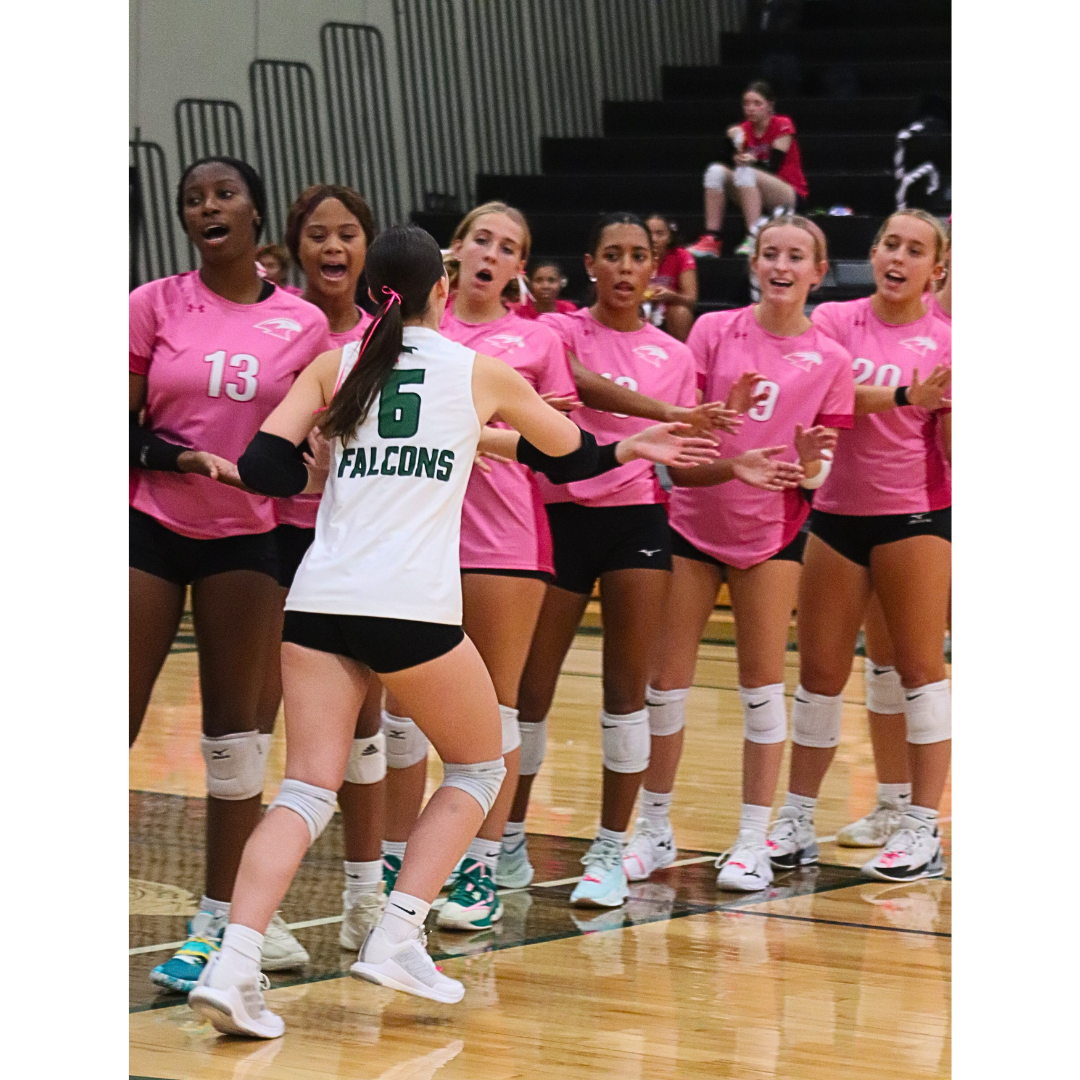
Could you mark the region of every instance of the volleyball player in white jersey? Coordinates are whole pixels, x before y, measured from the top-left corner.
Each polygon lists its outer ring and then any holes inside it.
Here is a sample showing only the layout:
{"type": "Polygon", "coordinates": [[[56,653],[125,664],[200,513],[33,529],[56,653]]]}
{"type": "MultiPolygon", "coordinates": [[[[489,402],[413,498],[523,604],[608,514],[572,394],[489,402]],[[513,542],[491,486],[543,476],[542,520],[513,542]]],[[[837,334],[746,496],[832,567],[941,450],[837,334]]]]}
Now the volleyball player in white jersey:
{"type": "Polygon", "coordinates": [[[368,278],[373,295],[389,295],[364,343],[323,354],[304,371],[238,462],[239,476],[249,489],[282,498],[314,488],[315,477],[297,448],[317,422],[332,446],[331,466],[317,520],[315,540],[302,562],[287,600],[282,657],[287,739],[286,779],[245,848],[223,943],[188,999],[193,1008],[223,1031],[273,1039],[285,1024],[265,1007],[258,963],[263,932],[308,848],[330,821],[351,749],[356,717],[373,670],[433,744],[444,762],[444,780],[418,820],[381,922],[370,932],[352,972],[357,977],[445,1003],[461,1000],[465,988],[439,972],[424,949],[423,921],[447,874],[465,850],[494,801],[505,773],[497,696],[478,652],[462,631],[458,551],[461,505],[484,425],[495,413],[537,444],[508,431],[493,431],[492,448],[565,482],[634,459],[637,444],[653,439],[676,448],[671,458],[712,460],[716,449],[656,429],[599,451],[593,438],[546,404],[510,366],[445,339],[437,331],[449,291],[440,252],[432,237],[416,227],[395,227],[376,239],[368,255],[368,278]]]}

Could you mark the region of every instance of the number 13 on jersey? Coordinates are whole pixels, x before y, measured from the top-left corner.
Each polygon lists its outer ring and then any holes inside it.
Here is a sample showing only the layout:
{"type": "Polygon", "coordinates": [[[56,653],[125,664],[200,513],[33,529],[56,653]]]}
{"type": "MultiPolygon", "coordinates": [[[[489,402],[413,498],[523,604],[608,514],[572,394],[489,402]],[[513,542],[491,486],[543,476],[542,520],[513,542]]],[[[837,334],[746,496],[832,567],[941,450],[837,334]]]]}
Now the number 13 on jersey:
{"type": "MultiPolygon", "coordinates": [[[[236,375],[243,387],[233,382],[226,383],[224,387],[226,395],[234,401],[245,402],[252,400],[258,391],[257,376],[259,369],[259,360],[251,354],[240,353],[232,356],[229,360],[229,367],[238,368],[236,375]]],[[[227,353],[224,349],[204,356],[204,362],[211,364],[207,393],[209,397],[218,398],[221,394],[227,353]]]]}

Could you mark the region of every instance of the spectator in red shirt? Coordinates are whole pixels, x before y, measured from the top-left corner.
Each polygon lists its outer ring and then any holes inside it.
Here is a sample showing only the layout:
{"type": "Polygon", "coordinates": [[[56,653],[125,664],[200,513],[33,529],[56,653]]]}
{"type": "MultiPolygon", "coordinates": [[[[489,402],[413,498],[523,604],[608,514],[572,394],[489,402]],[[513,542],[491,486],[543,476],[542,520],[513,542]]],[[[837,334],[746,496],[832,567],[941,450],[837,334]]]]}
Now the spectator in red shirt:
{"type": "Polygon", "coordinates": [[[687,249],[675,245],[677,226],[658,213],[646,218],[646,224],[652,237],[656,267],[645,293],[645,318],[679,340],[685,342],[691,329],[698,293],[698,282],[695,259],[687,249]]]}
{"type": "Polygon", "coordinates": [[[516,308],[516,313],[522,318],[535,319],[544,313],[570,313],[577,310],[577,306],[570,301],[559,299],[560,290],[568,284],[560,266],[552,260],[536,262],[527,276],[528,287],[532,297],[528,298],[516,308]]]}
{"type": "Polygon", "coordinates": [[[705,232],[690,250],[697,258],[720,257],[720,234],[727,196],[732,195],[738,199],[747,225],[748,236],[734,254],[752,254],[757,230],[764,221],[762,212],[782,208],[787,212],[795,211],[797,197],[805,199],[808,193],[793,121],[790,117],[774,114],[775,95],[767,82],[755,81],[749,85],[742,98],[744,121],[729,128],[727,132],[735,147],[734,169],[715,162],[709,166],[704,176],[705,232]]]}

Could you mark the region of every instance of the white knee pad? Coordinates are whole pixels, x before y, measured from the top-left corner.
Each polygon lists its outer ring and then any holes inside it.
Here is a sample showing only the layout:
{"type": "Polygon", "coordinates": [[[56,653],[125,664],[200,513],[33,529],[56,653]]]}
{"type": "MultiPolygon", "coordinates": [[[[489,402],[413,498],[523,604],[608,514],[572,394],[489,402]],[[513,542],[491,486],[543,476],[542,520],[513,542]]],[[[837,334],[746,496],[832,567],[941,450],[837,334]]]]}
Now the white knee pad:
{"type": "Polygon", "coordinates": [[[546,737],[547,723],[546,719],[536,722],[519,722],[521,752],[520,756],[519,773],[523,776],[536,776],[543,762],[546,748],[546,737]]]}
{"type": "Polygon", "coordinates": [[[727,168],[723,165],[719,163],[713,163],[707,169],[704,175],[704,188],[714,190],[721,190],[724,188],[728,172],[727,168]]]}
{"type": "Polygon", "coordinates": [[[649,709],[642,709],[633,713],[620,715],[611,714],[602,710],[600,714],[600,722],[602,730],[602,750],[603,766],[614,772],[630,774],[644,771],[648,767],[650,755],[649,709]]]}
{"type": "Polygon", "coordinates": [[[265,760],[261,735],[256,730],[215,737],[202,736],[200,745],[207,771],[206,783],[209,795],[221,800],[236,801],[247,799],[261,794],[263,787],[265,760]]]}
{"type": "Polygon", "coordinates": [[[951,739],[951,708],[950,679],[945,680],[906,690],[903,710],[906,718],[908,743],[920,745],[929,744],[951,739]]]}
{"type": "Polygon", "coordinates": [[[792,728],[792,739],[795,744],[808,747],[827,748],[837,746],[840,740],[842,712],[842,695],[829,696],[808,692],[800,684],[796,690],[791,714],[792,728]]]}
{"type": "Polygon", "coordinates": [[[502,754],[507,754],[521,746],[522,741],[517,709],[506,706],[500,704],[499,708],[502,726],[502,754]]]}
{"type": "Polygon", "coordinates": [[[268,759],[273,739],[273,734],[267,734],[259,733],[258,738],[258,742],[264,759],[268,759]]]}
{"type": "Polygon", "coordinates": [[[736,187],[747,188],[753,188],[757,186],[757,179],[754,167],[749,165],[738,165],[733,172],[733,182],[736,187]]]}
{"type": "Polygon", "coordinates": [[[386,735],[381,731],[374,736],[354,739],[348,759],[345,776],[347,782],[360,785],[368,785],[377,783],[385,777],[387,768],[386,735]]]}
{"type": "Polygon", "coordinates": [[[298,780],[285,778],[282,782],[278,793],[268,809],[280,807],[288,808],[301,817],[308,827],[312,844],[323,831],[333,816],[335,810],[337,797],[336,792],[314,786],[298,780]]]}
{"type": "Polygon", "coordinates": [[[892,715],[903,713],[905,709],[904,692],[899,675],[894,667],[876,664],[868,655],[865,659],[865,703],[868,710],[877,714],[892,715]]]}
{"type": "Polygon", "coordinates": [[[486,817],[499,793],[506,771],[504,760],[500,758],[492,761],[470,764],[444,763],[444,778],[441,786],[457,788],[468,793],[480,804],[486,817]]]}
{"type": "Polygon", "coordinates": [[[414,765],[427,758],[429,741],[411,719],[392,715],[384,710],[382,714],[382,730],[386,738],[386,751],[387,763],[390,768],[403,769],[414,765]]]}
{"type": "Polygon", "coordinates": [[[785,687],[783,682],[750,689],[738,687],[743,709],[744,721],[744,737],[751,742],[761,744],[784,743],[787,735],[787,715],[784,697],[785,687]]]}
{"type": "Polygon", "coordinates": [[[675,734],[685,726],[686,699],[690,688],[683,688],[668,690],[657,690],[647,685],[645,697],[648,713],[649,731],[652,736],[666,736],[675,734]]]}

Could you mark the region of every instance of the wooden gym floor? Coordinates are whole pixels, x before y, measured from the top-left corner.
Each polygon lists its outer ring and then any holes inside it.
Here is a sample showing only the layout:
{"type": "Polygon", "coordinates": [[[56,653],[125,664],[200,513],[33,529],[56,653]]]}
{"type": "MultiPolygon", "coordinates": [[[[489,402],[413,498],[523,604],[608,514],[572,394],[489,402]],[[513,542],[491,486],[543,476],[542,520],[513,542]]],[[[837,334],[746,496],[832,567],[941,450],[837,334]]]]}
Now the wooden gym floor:
{"type": "MultiPolygon", "coordinates": [[[[530,889],[504,894],[505,918],[495,930],[471,935],[432,930],[428,943],[447,973],[466,982],[465,1001],[448,1007],[355,981],[345,974],[354,957],[337,947],[342,880],[339,818],[312,848],[283,906],[283,914],[313,957],[305,970],[276,974],[267,1001],[287,1022],[285,1037],[267,1044],[227,1038],[197,1020],[179,996],[158,991],[147,982],[148,970],[170,956],[203,889],[203,765],[198,746],[199,704],[194,643],[182,627],[130,760],[130,865],[131,884],[130,1073],[163,1080],[292,1080],[339,1077],[390,1080],[503,1080],[511,1077],[658,1080],[721,1076],[742,1078],[941,1077],[950,1075],[950,879],[898,887],[861,878],[857,869],[873,852],[840,848],[830,839],[839,827],[872,807],[876,784],[865,720],[860,658],[845,691],[843,740],[818,805],[822,865],[779,878],[769,891],[745,896],[717,893],[712,859],[732,841],[739,811],[741,717],[732,647],[703,642],[688,706],[687,739],[672,814],[680,861],[632,889],[626,907],[611,912],[571,910],[566,903],[599,814],[600,637],[584,631],[567,658],[550,722],[547,758],[534,786],[528,829],[536,877],[530,889]]],[[[267,802],[283,775],[284,747],[279,723],[268,771],[267,802]]],[[[790,652],[786,679],[789,695],[797,682],[797,655],[790,652]]],[[[430,762],[429,790],[441,776],[437,762],[430,762]]],[[[948,792],[941,813],[951,816],[948,792]]]]}

